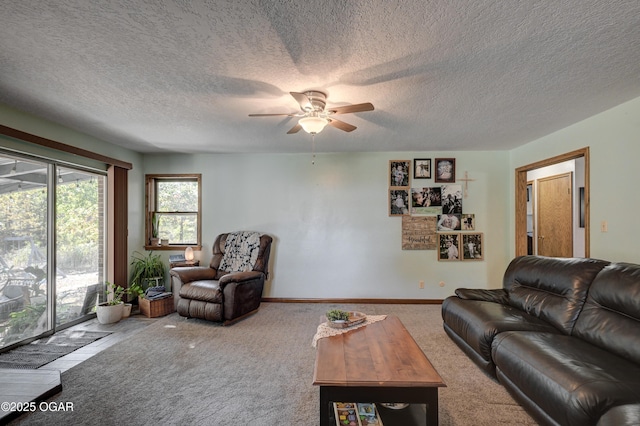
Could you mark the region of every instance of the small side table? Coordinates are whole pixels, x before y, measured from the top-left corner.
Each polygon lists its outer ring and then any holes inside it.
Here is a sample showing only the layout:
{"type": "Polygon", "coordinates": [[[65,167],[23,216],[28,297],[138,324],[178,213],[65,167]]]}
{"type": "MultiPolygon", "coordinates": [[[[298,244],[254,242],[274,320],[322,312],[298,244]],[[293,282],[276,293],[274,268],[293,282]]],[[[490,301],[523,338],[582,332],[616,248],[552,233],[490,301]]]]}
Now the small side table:
{"type": "Polygon", "coordinates": [[[180,267],[199,266],[199,260],[196,260],[192,261],[186,261],[174,262],[170,262],[170,268],[180,267]]]}

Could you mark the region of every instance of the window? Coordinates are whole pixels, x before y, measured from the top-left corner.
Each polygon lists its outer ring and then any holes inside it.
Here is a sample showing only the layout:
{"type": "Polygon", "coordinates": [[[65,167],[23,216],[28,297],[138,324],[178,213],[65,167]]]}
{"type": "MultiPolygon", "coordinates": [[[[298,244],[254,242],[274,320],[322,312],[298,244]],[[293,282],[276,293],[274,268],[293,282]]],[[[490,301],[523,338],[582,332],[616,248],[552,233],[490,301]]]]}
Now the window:
{"type": "Polygon", "coordinates": [[[201,174],[181,174],[161,175],[146,175],[146,209],[147,217],[145,222],[146,248],[156,250],[172,250],[181,249],[189,246],[199,249],[201,245],[201,174]]]}

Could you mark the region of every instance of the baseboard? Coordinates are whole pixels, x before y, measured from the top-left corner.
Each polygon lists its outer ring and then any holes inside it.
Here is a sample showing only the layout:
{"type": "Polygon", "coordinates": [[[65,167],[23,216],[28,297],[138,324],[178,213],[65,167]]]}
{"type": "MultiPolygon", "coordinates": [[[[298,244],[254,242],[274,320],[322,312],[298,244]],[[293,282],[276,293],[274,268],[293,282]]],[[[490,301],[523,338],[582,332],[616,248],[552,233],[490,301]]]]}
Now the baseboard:
{"type": "Polygon", "coordinates": [[[442,304],[443,300],[437,299],[399,299],[355,298],[347,298],[343,299],[339,298],[328,299],[304,298],[279,298],[263,297],[261,302],[288,303],[330,303],[353,304],[442,304]]]}

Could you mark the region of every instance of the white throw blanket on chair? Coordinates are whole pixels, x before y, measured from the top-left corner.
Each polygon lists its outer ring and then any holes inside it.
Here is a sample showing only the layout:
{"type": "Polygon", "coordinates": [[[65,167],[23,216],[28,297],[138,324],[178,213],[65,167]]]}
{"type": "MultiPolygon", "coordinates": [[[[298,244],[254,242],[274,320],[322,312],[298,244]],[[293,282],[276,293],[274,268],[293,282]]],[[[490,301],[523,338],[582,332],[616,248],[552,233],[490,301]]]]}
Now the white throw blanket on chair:
{"type": "Polygon", "coordinates": [[[241,272],[253,270],[255,264],[258,256],[260,244],[260,233],[251,231],[233,232],[228,234],[225,245],[223,258],[219,266],[219,270],[230,272],[241,272]]]}

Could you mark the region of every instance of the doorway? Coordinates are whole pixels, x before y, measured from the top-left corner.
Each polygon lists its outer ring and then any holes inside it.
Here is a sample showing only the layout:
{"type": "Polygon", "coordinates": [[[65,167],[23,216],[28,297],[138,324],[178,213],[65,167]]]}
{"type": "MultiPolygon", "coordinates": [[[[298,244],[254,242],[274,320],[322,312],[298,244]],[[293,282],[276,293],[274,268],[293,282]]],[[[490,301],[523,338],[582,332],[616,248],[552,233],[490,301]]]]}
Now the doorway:
{"type": "MultiPolygon", "coordinates": [[[[589,243],[589,147],[527,165],[516,169],[515,220],[515,256],[530,254],[532,244],[535,248],[534,253],[542,254],[537,251],[537,247],[540,241],[537,237],[531,245],[531,230],[532,226],[530,212],[531,214],[531,194],[538,191],[532,191],[529,173],[544,168],[572,160],[581,159],[584,165],[584,176],[580,177],[584,179],[584,197],[580,200],[584,208],[580,213],[584,218],[584,256],[589,257],[590,250],[589,243]]],[[[563,253],[573,255],[574,251],[572,249],[563,253]]],[[[572,189],[571,194],[579,192],[572,189]]],[[[554,252],[550,255],[560,256],[554,252]]],[[[539,235],[544,235],[541,231],[539,235]]],[[[566,223],[567,219],[563,219],[566,223]]]]}

